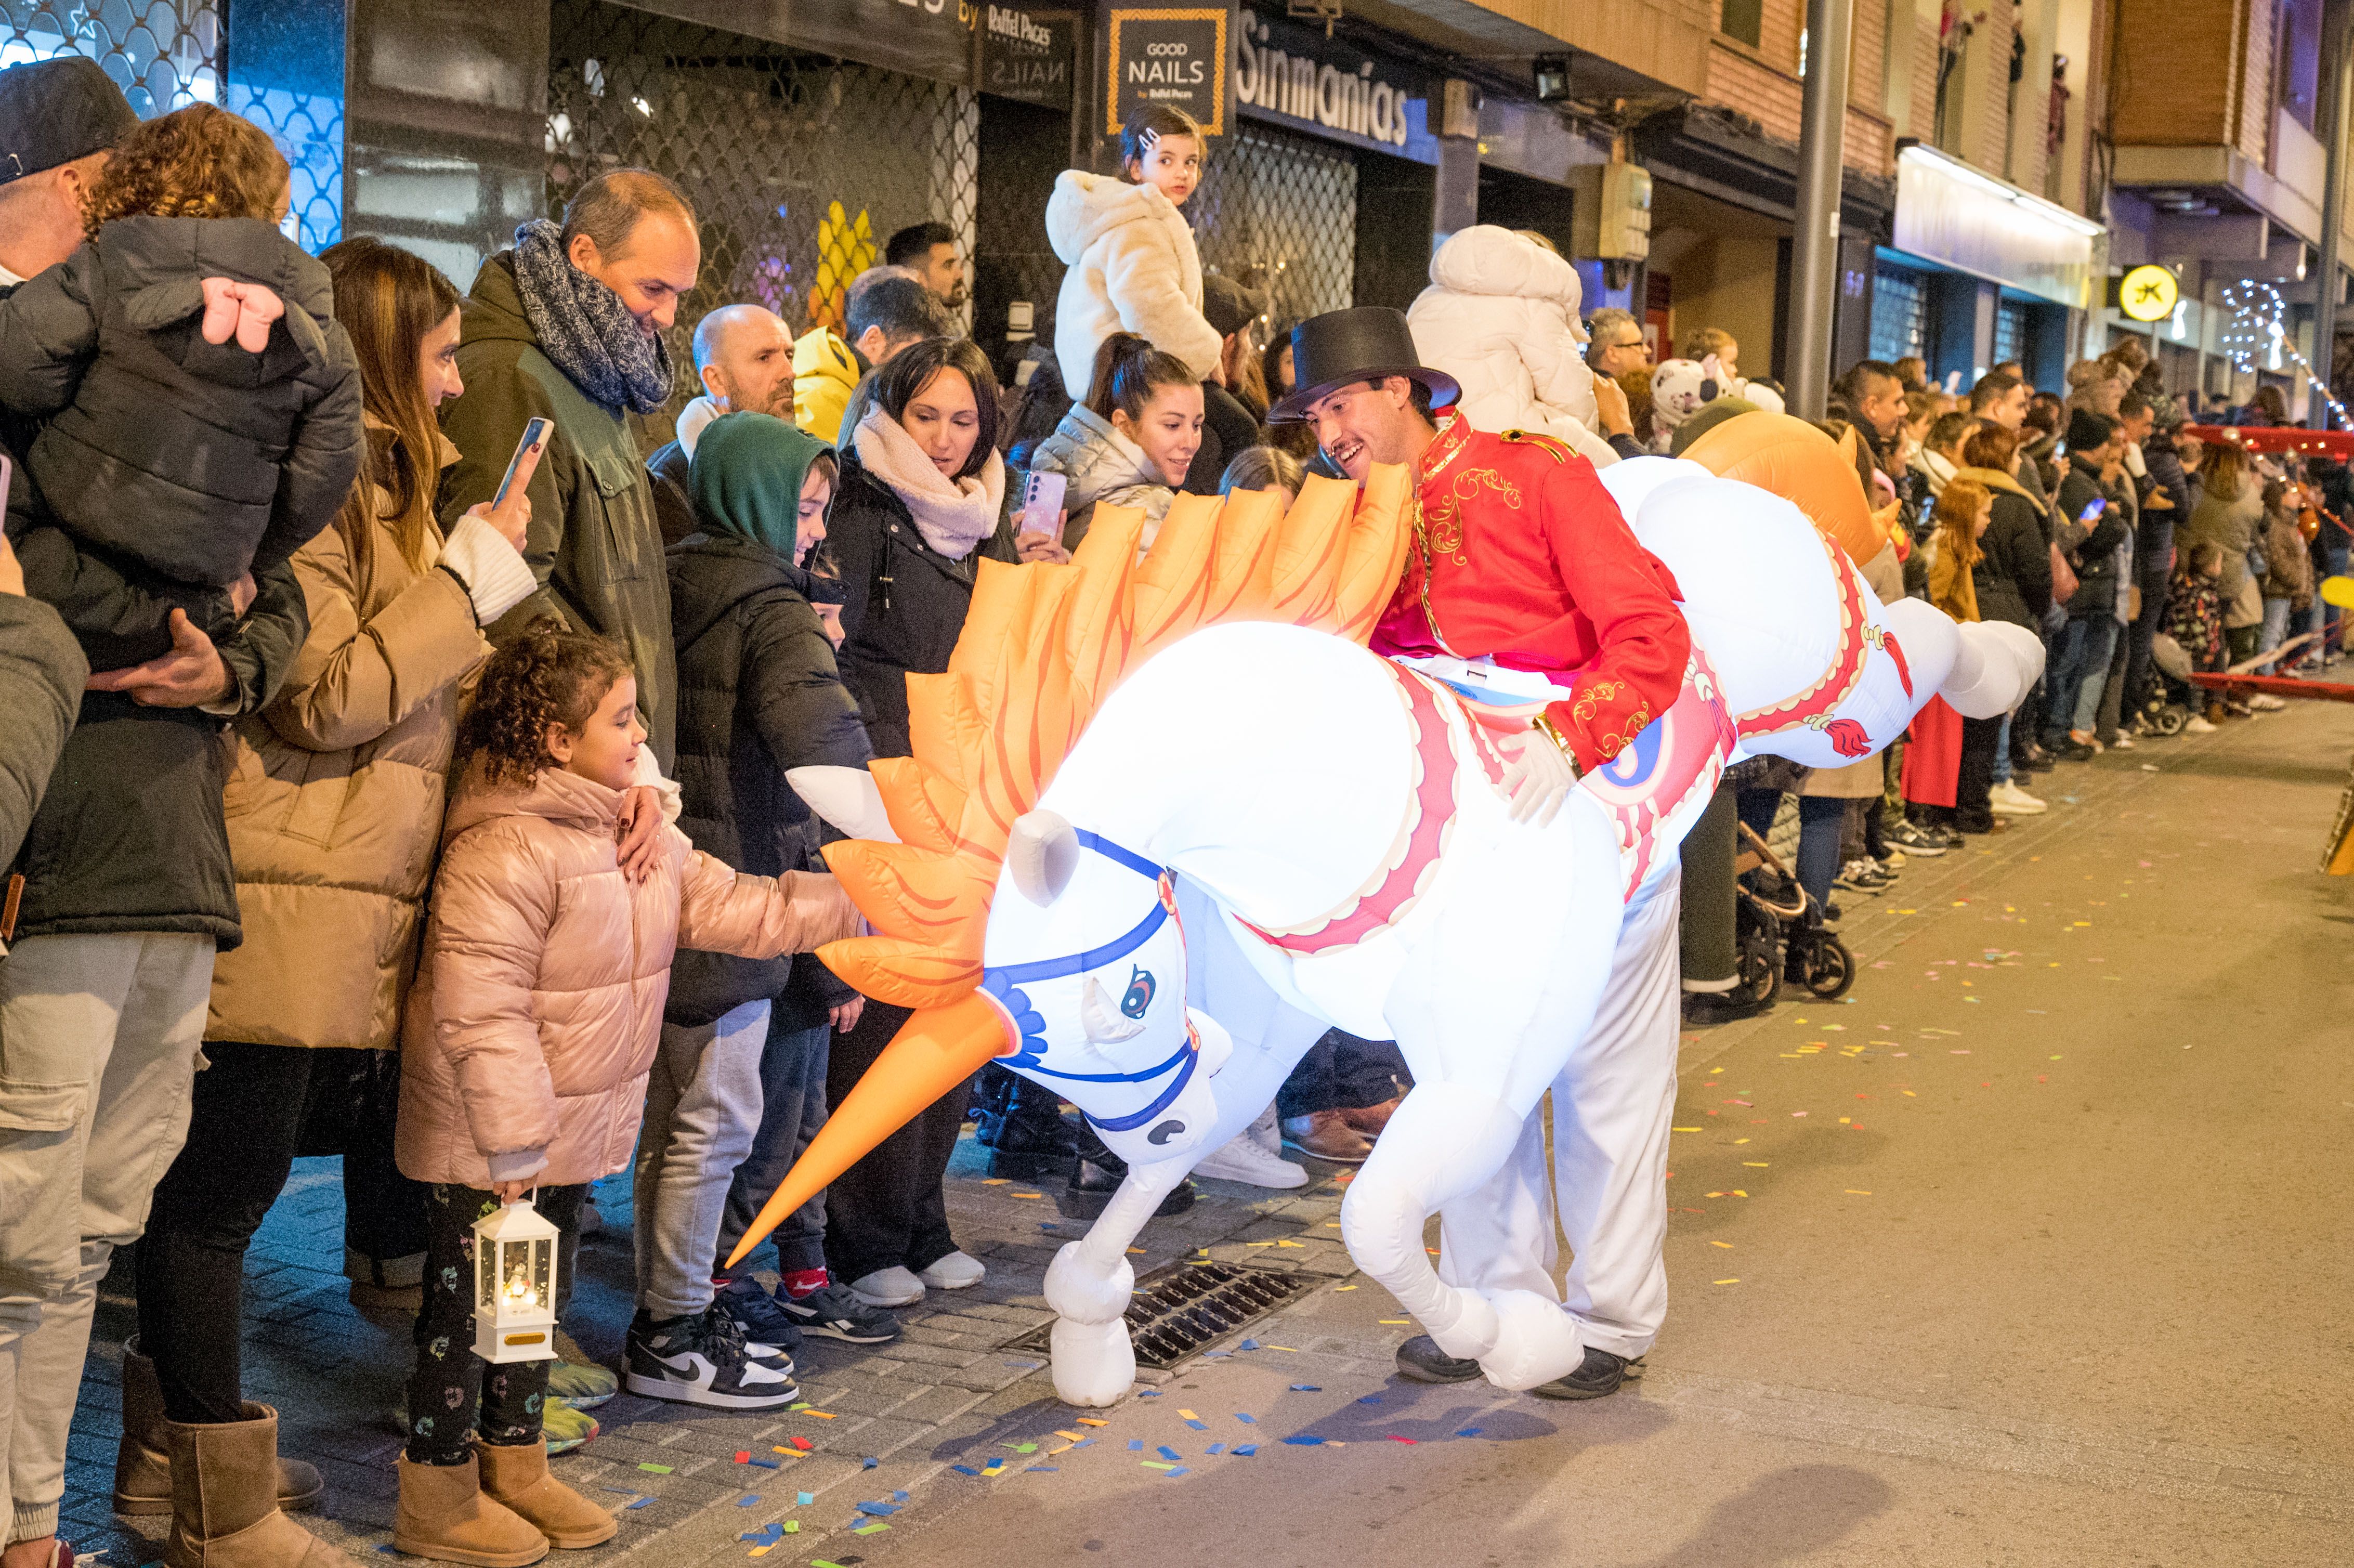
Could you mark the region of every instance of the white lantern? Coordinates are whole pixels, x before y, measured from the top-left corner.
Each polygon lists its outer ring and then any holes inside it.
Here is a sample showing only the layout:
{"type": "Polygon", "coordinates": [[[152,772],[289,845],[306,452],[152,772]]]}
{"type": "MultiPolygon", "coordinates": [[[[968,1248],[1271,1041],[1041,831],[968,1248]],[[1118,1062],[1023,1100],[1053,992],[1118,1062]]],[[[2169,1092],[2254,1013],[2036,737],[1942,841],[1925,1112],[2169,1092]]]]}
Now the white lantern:
{"type": "Polygon", "coordinates": [[[500,1206],[473,1225],[476,1271],[475,1352],[488,1362],[504,1363],[556,1358],[554,1340],[557,1273],[556,1245],[558,1232],[527,1200],[500,1206]]]}

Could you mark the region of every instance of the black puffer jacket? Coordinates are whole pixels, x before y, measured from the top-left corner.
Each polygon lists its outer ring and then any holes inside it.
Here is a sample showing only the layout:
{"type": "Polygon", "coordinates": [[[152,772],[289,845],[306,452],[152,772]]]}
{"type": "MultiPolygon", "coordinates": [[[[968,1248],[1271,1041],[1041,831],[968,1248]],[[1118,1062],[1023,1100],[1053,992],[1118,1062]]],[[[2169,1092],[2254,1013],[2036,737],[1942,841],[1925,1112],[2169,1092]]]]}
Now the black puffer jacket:
{"type": "MultiPolygon", "coordinates": [[[[808,573],[749,541],[698,532],[666,552],[679,676],[676,773],[683,792],[680,827],[700,850],[743,872],[763,875],[824,867],[817,853],[822,824],[786,783],[785,771],[802,766],[863,767],[872,754],[856,704],[838,673],[833,652],[810,600],[808,573]]],[[[673,966],[665,1017],[675,1025],[704,1024],[748,1001],[782,994],[794,961],[789,955],[763,961],[682,948],[673,966]]]]}
{"type": "Polygon", "coordinates": [[[906,677],[909,673],[944,673],[967,617],[979,559],[1016,560],[1010,522],[962,560],[950,560],[926,545],[907,506],[887,484],[861,467],[853,450],[841,451],[841,477],[828,523],[829,547],[839,565],[846,594],[842,618],[846,639],[839,656],[843,678],[856,697],[875,756],[904,757],[911,754],[906,677]]]}
{"type": "Polygon", "coordinates": [[[2065,605],[2071,619],[2082,620],[2109,617],[2115,613],[2118,583],[2117,549],[2130,538],[2125,506],[2115,491],[2101,482],[2098,465],[2072,455],[2055,497],[2056,524],[2077,542],[2065,551],[2080,586],[2065,605]],[[2083,520],[2096,501],[2104,504],[2090,524],[2083,520]]]}
{"type": "Polygon", "coordinates": [[[20,417],[49,419],[25,455],[30,474],[58,522],[77,540],[175,583],[220,587],[282,562],[330,523],[350,493],[363,450],[359,370],[349,340],[334,317],[330,272],[262,220],[137,217],[110,221],[68,260],[34,279],[0,303],[0,400],[20,417]],[[204,339],[202,280],[218,276],[275,290],[287,307],[260,354],[204,339]]]}
{"type": "Polygon", "coordinates": [[[51,607],[11,592],[0,592],[0,711],[9,717],[0,727],[0,866],[12,861],[42,798],[75,717],[88,667],[72,637],[51,607]]]}

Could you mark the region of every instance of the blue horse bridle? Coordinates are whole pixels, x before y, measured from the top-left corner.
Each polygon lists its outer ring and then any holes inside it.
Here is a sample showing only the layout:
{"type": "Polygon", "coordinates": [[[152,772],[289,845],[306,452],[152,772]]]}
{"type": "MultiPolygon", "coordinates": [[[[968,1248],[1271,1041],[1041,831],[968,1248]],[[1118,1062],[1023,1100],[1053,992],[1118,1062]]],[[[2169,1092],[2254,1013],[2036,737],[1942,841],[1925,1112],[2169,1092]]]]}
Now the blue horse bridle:
{"type": "MultiPolygon", "coordinates": [[[[1178,1098],[1199,1065],[1198,1044],[1189,1025],[1185,1042],[1164,1062],[1133,1073],[1078,1074],[1045,1068],[1040,1064],[1047,1044],[1043,1034],[1044,1020],[1020,988],[1023,983],[1077,976],[1114,962],[1138,949],[1158,931],[1170,914],[1158,896],[1150,911],[1134,927],[1108,944],[1071,955],[985,969],[981,988],[1002,1006],[1020,1035],[1020,1050],[999,1064],[1044,1077],[1077,1083],[1146,1083],[1175,1071],[1174,1079],[1151,1102],[1137,1112],[1108,1120],[1087,1119],[1102,1131],[1127,1131],[1149,1124],[1178,1098]]],[[[1079,844],[1160,885],[1167,869],[1090,831],[1074,830],[1079,844]]]]}

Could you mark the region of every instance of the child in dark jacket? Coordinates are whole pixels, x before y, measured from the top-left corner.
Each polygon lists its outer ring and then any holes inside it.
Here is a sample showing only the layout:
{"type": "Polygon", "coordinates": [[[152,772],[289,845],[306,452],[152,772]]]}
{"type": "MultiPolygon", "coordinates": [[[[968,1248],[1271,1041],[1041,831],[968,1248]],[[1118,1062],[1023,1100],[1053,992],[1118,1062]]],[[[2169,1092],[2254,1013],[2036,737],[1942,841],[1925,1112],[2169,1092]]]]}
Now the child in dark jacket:
{"type": "MultiPolygon", "coordinates": [[[[287,164],[260,127],[210,105],[196,104],[140,125],[119,148],[85,201],[89,238],[77,252],[0,302],[0,403],[18,418],[46,420],[24,458],[47,514],[79,547],[188,603],[282,562],[331,522],[350,492],[363,447],[359,373],[348,338],[334,318],[329,270],[278,232],[290,191],[287,164]]],[[[168,628],[155,625],[144,658],[170,647],[168,628]]],[[[115,628],[135,641],[147,628],[115,628]]]]}
{"type": "Polygon", "coordinates": [[[2172,579],[2168,604],[2168,630],[2199,672],[2213,672],[2224,669],[2225,642],[2220,590],[2222,554],[2221,546],[2202,540],[2186,550],[2172,579]]]}

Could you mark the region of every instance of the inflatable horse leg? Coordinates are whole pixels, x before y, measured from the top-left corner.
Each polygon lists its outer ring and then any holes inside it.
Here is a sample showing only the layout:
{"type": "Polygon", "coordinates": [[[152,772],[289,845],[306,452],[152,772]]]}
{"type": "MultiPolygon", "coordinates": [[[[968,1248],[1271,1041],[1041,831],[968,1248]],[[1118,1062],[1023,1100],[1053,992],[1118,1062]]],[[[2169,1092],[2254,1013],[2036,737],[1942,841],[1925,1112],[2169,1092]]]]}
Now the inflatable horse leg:
{"type": "Polygon", "coordinates": [[[1236,950],[1225,916],[1188,882],[1179,883],[1180,906],[1194,945],[1189,961],[1189,996],[1197,1014],[1226,1024],[1232,1050],[1209,1085],[1218,1107],[1216,1127],[1194,1150],[1175,1159],[1131,1167],[1119,1190],[1083,1239],[1062,1247],[1045,1278],[1044,1296],[1058,1318],[1052,1332],[1053,1373],[1058,1396],[1070,1404],[1103,1407],[1128,1394],[1134,1383],[1135,1361],[1123,1317],[1133,1290],[1133,1272],[1126,1252],[1159,1204],[1201,1159],[1248,1127],[1327,1025],[1279,999],[1236,950]]]}

